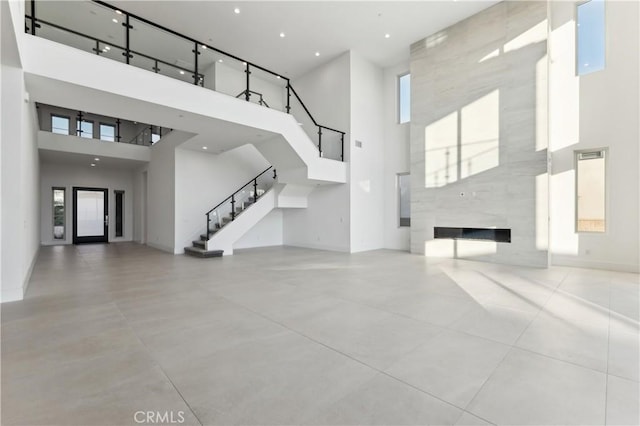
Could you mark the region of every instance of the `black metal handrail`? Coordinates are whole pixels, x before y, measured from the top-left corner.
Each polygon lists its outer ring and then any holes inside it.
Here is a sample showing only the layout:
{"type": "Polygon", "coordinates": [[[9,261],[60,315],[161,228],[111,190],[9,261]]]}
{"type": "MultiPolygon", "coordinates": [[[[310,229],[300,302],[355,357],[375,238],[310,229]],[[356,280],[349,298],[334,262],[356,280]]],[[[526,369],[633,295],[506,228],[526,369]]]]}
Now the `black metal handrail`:
{"type": "MultiPolygon", "coordinates": [[[[207,212],[206,213],[206,234],[208,239],[211,228],[210,227],[211,218],[210,220],[210,214],[231,199],[231,221],[235,220],[236,211],[235,208],[235,196],[245,188],[253,183],[254,191],[254,203],[258,198],[258,185],[257,180],[264,174],[268,171],[274,167],[269,165],[269,167],[256,176],[225,199],[207,212]]],[[[275,168],[273,170],[274,174],[273,179],[277,177],[275,168]]]]}
{"type": "MultiPolygon", "coordinates": [[[[26,18],[31,20],[32,25],[30,31],[25,30],[36,36],[36,27],[40,27],[39,22],[96,42],[95,52],[100,56],[100,43],[122,50],[125,61],[129,65],[134,55],[146,58],[154,62],[153,70],[158,73],[160,64],[166,65],[184,72],[192,72],[193,84],[204,86],[204,75],[198,72],[198,55],[202,54],[201,49],[208,49],[241,62],[245,65],[246,81],[246,89],[240,94],[245,93],[245,100],[250,101],[251,93],[257,93],[250,90],[250,77],[252,68],[265,72],[285,81],[287,93],[286,112],[290,114],[291,110],[290,98],[292,92],[318,130],[318,145],[319,155],[323,156],[322,145],[322,139],[323,129],[341,134],[341,160],[344,161],[344,140],[345,132],[321,125],[317,122],[299,96],[292,87],[290,79],[280,74],[240,58],[227,52],[163,26],[100,0],[92,0],[90,1],[122,14],[125,18],[122,24],[126,28],[125,38],[126,46],[119,46],[110,42],[75,31],[41,19],[36,17],[36,0],[29,0],[31,4],[31,15],[26,15],[26,18]],[[130,31],[133,27],[130,22],[131,18],[190,42],[194,43],[194,69],[190,70],[133,50],[130,45],[130,31]]],[[[268,106],[261,95],[261,105],[268,106]]]]}
{"type": "Polygon", "coordinates": [[[237,95],[234,97],[238,98],[244,94],[246,98],[246,93],[249,92],[249,97],[252,95],[258,95],[259,99],[258,103],[262,106],[266,106],[267,108],[271,108],[263,98],[263,94],[261,93],[249,90],[244,90],[237,95]]]}

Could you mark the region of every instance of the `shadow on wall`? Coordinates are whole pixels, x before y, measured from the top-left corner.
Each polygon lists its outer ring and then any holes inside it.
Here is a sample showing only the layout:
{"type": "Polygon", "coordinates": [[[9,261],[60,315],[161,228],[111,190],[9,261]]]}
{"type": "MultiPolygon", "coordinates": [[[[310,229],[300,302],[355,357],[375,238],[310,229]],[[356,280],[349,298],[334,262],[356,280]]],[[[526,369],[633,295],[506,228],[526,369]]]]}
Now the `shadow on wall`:
{"type": "Polygon", "coordinates": [[[434,256],[475,258],[510,263],[546,266],[548,237],[547,144],[547,26],[546,7],[539,3],[503,2],[412,46],[412,155],[421,157],[413,159],[412,251],[434,256]],[[513,237],[511,245],[490,241],[433,240],[433,226],[511,228],[513,237]]]}

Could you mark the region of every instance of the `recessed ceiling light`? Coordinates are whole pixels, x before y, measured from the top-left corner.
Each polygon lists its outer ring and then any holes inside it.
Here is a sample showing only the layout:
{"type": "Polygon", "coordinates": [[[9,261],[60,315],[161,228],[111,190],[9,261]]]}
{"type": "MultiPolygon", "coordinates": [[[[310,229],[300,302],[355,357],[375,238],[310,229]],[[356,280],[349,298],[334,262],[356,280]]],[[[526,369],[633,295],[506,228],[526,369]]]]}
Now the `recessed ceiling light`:
{"type": "Polygon", "coordinates": [[[384,37],[388,39],[389,37],[390,39],[390,34],[388,33],[386,33],[384,37]]]}
{"type": "Polygon", "coordinates": [[[95,167],[96,165],[97,164],[91,163],[91,167],[95,167]]]}
{"type": "Polygon", "coordinates": [[[94,161],[96,161],[96,162],[101,160],[99,159],[101,158],[96,157],[95,159],[94,157],[94,161]]]}
{"type": "Polygon", "coordinates": [[[115,23],[118,23],[118,20],[114,18],[111,20],[115,23]]]}
{"type": "Polygon", "coordinates": [[[278,79],[282,79],[281,78],[279,75],[275,77],[278,79]]]}
{"type": "Polygon", "coordinates": [[[247,62],[242,62],[242,64],[246,66],[247,64],[247,62]]]}
{"type": "Polygon", "coordinates": [[[219,59],[218,62],[221,63],[223,62],[223,59],[219,59]]]}
{"type": "Polygon", "coordinates": [[[203,146],[202,148],[203,150],[207,150],[209,148],[207,146],[203,146]]]}
{"type": "Polygon", "coordinates": [[[119,10],[115,10],[115,13],[120,15],[123,13],[119,10]]]}
{"type": "Polygon", "coordinates": [[[111,49],[110,46],[105,46],[105,48],[103,49],[110,50],[111,49]]]}
{"type": "Polygon", "coordinates": [[[234,10],[235,15],[236,14],[239,14],[240,13],[240,9],[236,7],[234,10]]]}
{"type": "Polygon", "coordinates": [[[179,71],[181,75],[184,75],[186,73],[182,70],[179,71]]]}
{"type": "Polygon", "coordinates": [[[207,47],[206,45],[202,45],[201,47],[204,51],[205,49],[206,51],[207,47]]]}
{"type": "Polygon", "coordinates": [[[285,36],[285,33],[283,32],[281,32],[279,36],[282,38],[286,37],[285,36]]]}
{"type": "Polygon", "coordinates": [[[320,56],[320,52],[315,52],[315,56],[317,57],[320,56]]]}

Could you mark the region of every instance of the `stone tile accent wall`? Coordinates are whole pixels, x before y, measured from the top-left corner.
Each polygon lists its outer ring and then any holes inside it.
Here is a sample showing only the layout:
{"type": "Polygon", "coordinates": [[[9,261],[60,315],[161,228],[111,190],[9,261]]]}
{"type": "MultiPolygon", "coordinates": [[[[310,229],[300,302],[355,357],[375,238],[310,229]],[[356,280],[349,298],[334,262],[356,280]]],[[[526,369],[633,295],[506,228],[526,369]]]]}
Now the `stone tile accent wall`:
{"type": "Polygon", "coordinates": [[[547,95],[547,7],[545,2],[506,1],[413,44],[411,48],[412,101],[411,124],[412,225],[411,234],[411,252],[437,256],[468,258],[503,263],[546,267],[548,262],[547,95]],[[434,226],[508,228],[512,230],[512,243],[433,240],[434,226]]]}

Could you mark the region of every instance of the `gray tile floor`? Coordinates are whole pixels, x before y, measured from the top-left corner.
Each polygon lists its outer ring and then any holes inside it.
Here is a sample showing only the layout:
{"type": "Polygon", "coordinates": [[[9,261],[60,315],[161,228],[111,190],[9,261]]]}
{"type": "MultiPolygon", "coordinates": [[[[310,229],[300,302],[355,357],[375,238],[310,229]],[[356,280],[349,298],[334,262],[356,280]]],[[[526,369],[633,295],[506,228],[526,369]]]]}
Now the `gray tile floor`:
{"type": "Polygon", "coordinates": [[[137,244],[42,247],[25,301],[2,304],[2,424],[92,425],[135,424],[150,410],[154,420],[184,420],[184,424],[311,424],[322,425],[415,424],[638,424],[639,376],[639,275],[567,268],[538,270],[464,261],[435,260],[400,252],[377,251],[352,255],[286,247],[246,250],[220,260],[172,256],[137,244]]]}

